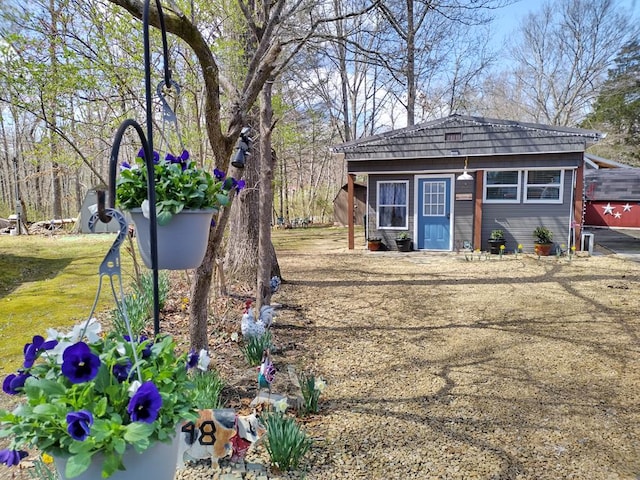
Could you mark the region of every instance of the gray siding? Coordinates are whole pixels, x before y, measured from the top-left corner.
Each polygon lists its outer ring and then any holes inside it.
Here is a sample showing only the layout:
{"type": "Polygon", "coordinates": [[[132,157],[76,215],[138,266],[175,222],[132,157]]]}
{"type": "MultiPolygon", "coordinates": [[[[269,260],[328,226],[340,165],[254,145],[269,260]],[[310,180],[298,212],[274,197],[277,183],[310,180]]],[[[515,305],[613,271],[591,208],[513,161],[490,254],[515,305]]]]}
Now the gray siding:
{"type": "Polygon", "coordinates": [[[455,195],[462,194],[471,194],[472,200],[454,200],[454,236],[453,240],[454,250],[460,250],[464,248],[464,243],[469,241],[469,245],[473,245],[473,236],[474,214],[475,202],[473,198],[475,198],[475,181],[455,181],[455,195]]]}
{"type": "Polygon", "coordinates": [[[563,204],[521,203],[505,204],[484,203],[483,207],[482,230],[482,250],[489,250],[488,239],[492,230],[501,228],[505,233],[505,237],[507,241],[506,247],[509,252],[513,252],[518,244],[522,244],[525,251],[532,252],[534,247],[533,230],[539,226],[545,226],[552,231],[554,242],[559,245],[566,244],[570,229],[570,218],[572,206],[572,191],[573,171],[566,171],[564,176],[563,197],[563,204]]]}

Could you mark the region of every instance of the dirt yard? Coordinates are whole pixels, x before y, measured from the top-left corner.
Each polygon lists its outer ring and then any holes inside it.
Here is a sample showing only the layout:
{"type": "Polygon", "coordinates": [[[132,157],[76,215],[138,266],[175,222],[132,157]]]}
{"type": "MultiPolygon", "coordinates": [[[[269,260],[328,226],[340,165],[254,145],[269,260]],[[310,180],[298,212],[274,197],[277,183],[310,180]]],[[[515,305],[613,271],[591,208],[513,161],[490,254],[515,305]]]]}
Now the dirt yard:
{"type": "MultiPolygon", "coordinates": [[[[329,383],[320,402],[320,414],[304,420],[304,428],[316,440],[302,472],[292,477],[313,480],[499,479],[542,480],[546,479],[633,480],[640,479],[640,320],[640,264],[612,255],[563,259],[526,255],[468,261],[463,254],[442,254],[348,251],[344,229],[302,229],[274,232],[284,283],[272,301],[282,304],[274,330],[277,391],[289,365],[315,372],[329,383]]],[[[255,393],[254,371],[244,366],[238,349],[229,338],[232,330],[239,329],[240,310],[231,308],[211,327],[212,356],[230,385],[227,395],[232,406],[255,393]]],[[[179,330],[180,320],[171,320],[164,325],[179,330]]]]}
{"type": "Polygon", "coordinates": [[[285,285],[276,300],[301,309],[301,317],[308,320],[306,345],[313,354],[313,368],[329,382],[319,416],[306,427],[316,440],[307,479],[640,479],[640,339],[640,264],[612,256],[566,259],[527,257],[468,261],[460,254],[384,253],[344,250],[344,242],[329,238],[295,251],[279,250],[285,285]]]}

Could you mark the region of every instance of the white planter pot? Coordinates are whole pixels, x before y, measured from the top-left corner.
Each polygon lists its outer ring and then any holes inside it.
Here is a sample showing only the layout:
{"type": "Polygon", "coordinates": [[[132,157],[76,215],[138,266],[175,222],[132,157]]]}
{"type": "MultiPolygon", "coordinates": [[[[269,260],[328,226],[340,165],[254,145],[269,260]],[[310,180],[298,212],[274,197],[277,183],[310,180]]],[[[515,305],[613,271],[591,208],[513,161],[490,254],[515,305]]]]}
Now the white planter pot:
{"type": "MultiPolygon", "coordinates": [[[[168,225],[157,226],[158,258],[158,269],[179,270],[196,268],[202,263],[207,247],[211,221],[214,210],[183,210],[179,215],[174,215],[168,225]]],[[[143,216],[141,209],[134,209],[129,212],[135,225],[136,236],[140,254],[146,266],[152,269],[151,252],[151,245],[149,227],[149,219],[143,216]]]]}
{"type": "MultiPolygon", "coordinates": [[[[117,471],[108,479],[113,480],[142,480],[146,479],[161,480],[174,480],[176,470],[178,449],[180,438],[178,433],[170,444],[158,442],[143,452],[138,454],[133,448],[128,448],[123,457],[124,471],[117,471]]],[[[99,452],[92,457],[92,465],[82,474],[72,480],[100,480],[104,458],[99,452]]],[[[60,480],[68,480],[64,474],[67,462],[66,458],[54,457],[55,464],[60,480]]]]}

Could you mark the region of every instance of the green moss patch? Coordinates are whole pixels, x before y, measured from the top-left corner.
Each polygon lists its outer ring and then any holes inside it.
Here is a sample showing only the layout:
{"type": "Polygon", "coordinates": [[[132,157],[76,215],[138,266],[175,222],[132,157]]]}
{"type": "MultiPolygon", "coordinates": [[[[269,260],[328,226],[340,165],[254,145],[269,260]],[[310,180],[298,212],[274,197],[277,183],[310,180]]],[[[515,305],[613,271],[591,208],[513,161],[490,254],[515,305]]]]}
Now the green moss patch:
{"type": "MultiPolygon", "coordinates": [[[[99,267],[114,239],[115,235],[65,235],[49,237],[36,236],[0,237],[0,312],[0,358],[4,359],[0,367],[0,372],[4,374],[14,371],[21,364],[24,344],[30,341],[35,334],[46,336],[46,328],[67,328],[87,319],[94,301],[99,282],[99,267]]],[[[110,287],[106,281],[103,287],[97,309],[103,311],[113,307],[110,287]]],[[[128,256],[122,252],[123,270],[130,262],[128,256]]]]}

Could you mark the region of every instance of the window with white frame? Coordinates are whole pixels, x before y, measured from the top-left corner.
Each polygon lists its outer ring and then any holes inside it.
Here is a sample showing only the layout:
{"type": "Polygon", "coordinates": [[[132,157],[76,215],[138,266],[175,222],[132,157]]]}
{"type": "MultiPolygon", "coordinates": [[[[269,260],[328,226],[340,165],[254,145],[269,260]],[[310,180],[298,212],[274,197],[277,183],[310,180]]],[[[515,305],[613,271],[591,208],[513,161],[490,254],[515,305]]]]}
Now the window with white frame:
{"type": "Polygon", "coordinates": [[[485,176],[484,201],[488,203],[517,203],[520,199],[520,171],[516,170],[501,170],[499,171],[486,171],[485,176]]]}
{"type": "Polygon", "coordinates": [[[379,229],[408,229],[408,191],[409,181],[383,181],[377,183],[378,215],[377,224],[379,229]]]}
{"type": "Polygon", "coordinates": [[[563,182],[563,170],[529,170],[526,173],[524,202],[533,203],[562,203],[562,199],[561,194],[563,182]]]}

